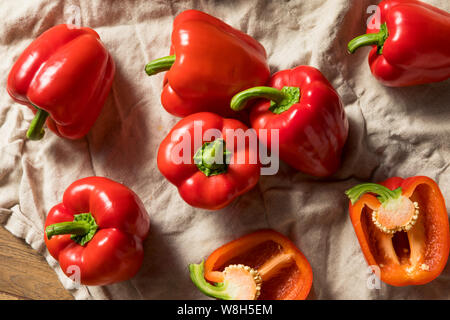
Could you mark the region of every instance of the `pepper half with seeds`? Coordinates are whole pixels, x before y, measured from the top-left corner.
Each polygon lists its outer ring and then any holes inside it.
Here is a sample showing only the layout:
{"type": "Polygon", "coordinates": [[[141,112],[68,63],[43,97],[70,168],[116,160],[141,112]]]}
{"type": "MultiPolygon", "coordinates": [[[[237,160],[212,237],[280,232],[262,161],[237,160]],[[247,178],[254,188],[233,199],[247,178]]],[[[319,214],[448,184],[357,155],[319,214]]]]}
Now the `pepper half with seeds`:
{"type": "Polygon", "coordinates": [[[438,186],[431,178],[421,176],[404,179],[395,176],[379,184],[371,183],[360,184],[346,191],[347,195],[350,199],[350,217],[363,253],[369,265],[379,267],[381,280],[395,286],[418,285],[427,283],[438,277],[443,270],[447,262],[450,248],[450,234],[448,217],[444,199],[438,186]]]}
{"type": "Polygon", "coordinates": [[[213,252],[206,261],[199,264],[191,264],[189,267],[191,279],[200,291],[211,297],[227,300],[301,300],[307,297],[311,288],[313,276],[311,267],[303,254],[288,238],[273,230],[266,229],[254,232],[224,245],[213,252]]]}

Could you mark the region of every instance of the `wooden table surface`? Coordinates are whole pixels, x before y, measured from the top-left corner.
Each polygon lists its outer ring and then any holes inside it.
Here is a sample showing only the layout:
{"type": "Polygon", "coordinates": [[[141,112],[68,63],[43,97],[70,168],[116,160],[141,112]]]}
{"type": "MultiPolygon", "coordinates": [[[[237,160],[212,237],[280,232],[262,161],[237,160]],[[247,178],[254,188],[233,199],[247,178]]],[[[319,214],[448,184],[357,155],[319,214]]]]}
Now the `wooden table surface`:
{"type": "Polygon", "coordinates": [[[64,288],[57,278],[56,273],[52,270],[43,257],[39,255],[27,244],[22,240],[15,237],[2,227],[0,227],[0,300],[11,299],[49,299],[53,300],[60,299],[73,299],[73,296],[64,288]]]}

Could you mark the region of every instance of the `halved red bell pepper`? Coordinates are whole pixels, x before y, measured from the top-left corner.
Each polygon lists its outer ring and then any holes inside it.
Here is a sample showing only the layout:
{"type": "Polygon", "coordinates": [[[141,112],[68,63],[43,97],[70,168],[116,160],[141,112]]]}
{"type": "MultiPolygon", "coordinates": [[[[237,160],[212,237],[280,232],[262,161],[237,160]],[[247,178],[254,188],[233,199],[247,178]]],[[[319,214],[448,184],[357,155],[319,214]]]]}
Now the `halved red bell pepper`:
{"type": "Polygon", "coordinates": [[[193,264],[189,265],[191,279],[201,292],[212,297],[227,300],[302,300],[307,298],[312,285],[313,275],[311,267],[304,255],[287,237],[271,229],[266,229],[251,233],[222,246],[213,252],[206,261],[199,264],[193,264]]]}
{"type": "Polygon", "coordinates": [[[130,279],[137,273],[141,266],[144,254],[143,242],[149,232],[149,217],[143,203],[135,193],[124,185],[102,177],[88,177],[76,181],[69,186],[64,193],[62,203],[55,205],[48,213],[45,224],[45,242],[49,252],[58,261],[63,272],[68,276],[78,277],[73,272],[79,272],[79,277],[81,284],[90,285],[105,285],[130,279]]]}
{"type": "Polygon", "coordinates": [[[427,283],[438,277],[443,270],[447,262],[450,248],[450,234],[448,217],[444,199],[437,184],[430,178],[421,176],[404,179],[397,177],[391,178],[379,184],[367,183],[355,186],[346,192],[350,199],[350,217],[363,253],[368,264],[380,268],[380,276],[382,281],[394,286],[419,285],[427,283]]]}
{"type": "Polygon", "coordinates": [[[279,143],[279,154],[280,158],[298,170],[311,175],[320,177],[332,175],[340,166],[342,150],[345,144],[348,134],[348,121],[343,106],[337,93],[325,77],[315,68],[308,66],[299,66],[293,69],[280,71],[272,76],[268,87],[256,87],[241,92],[234,96],[231,102],[231,108],[236,111],[243,109],[249,99],[262,98],[267,99],[255,103],[250,114],[251,125],[256,131],[260,140],[269,148],[274,143],[279,143]],[[261,134],[261,129],[274,130],[279,130],[279,141],[272,141],[272,134],[261,134]]]}
{"type": "MultiPolygon", "coordinates": [[[[217,210],[226,206],[237,197],[253,188],[259,180],[260,172],[260,164],[258,159],[257,148],[252,148],[250,141],[245,138],[248,129],[244,124],[237,120],[231,119],[225,119],[215,114],[206,112],[189,115],[177,123],[161,143],[158,151],[157,162],[160,172],[172,183],[176,186],[182,198],[192,206],[212,210],[217,210]],[[208,131],[215,133],[216,137],[208,137],[208,131]]],[[[257,136],[253,134],[256,142],[257,136]]]]}
{"type": "Polygon", "coordinates": [[[13,66],[8,76],[7,91],[14,100],[29,107],[36,114],[27,133],[28,138],[34,140],[42,139],[44,132],[43,127],[46,121],[48,127],[58,135],[70,139],[77,139],[86,135],[98,117],[110,90],[115,72],[115,64],[110,54],[101,42],[98,34],[92,29],[85,27],[81,28],[73,25],[60,24],[47,30],[30,44],[23,52],[13,66]]]}
{"type": "Polygon", "coordinates": [[[381,23],[379,28],[373,27],[378,17],[375,14],[367,30],[367,34],[357,37],[348,44],[349,53],[354,53],[358,48],[368,45],[374,46],[369,55],[369,65],[374,76],[385,85],[395,87],[401,87],[441,81],[450,78],[450,28],[450,13],[420,1],[414,0],[385,0],[379,4],[381,23]]]}
{"type": "Polygon", "coordinates": [[[184,117],[190,114],[206,111],[213,112],[225,117],[237,115],[229,110],[229,102],[233,95],[242,90],[258,85],[264,85],[270,76],[265,49],[260,43],[248,35],[233,28],[219,19],[205,13],[195,10],[188,10],[179,14],[175,19],[173,24],[172,43],[169,56],[154,60],[146,65],[145,70],[150,75],[169,70],[165,76],[161,100],[163,107],[170,113],[179,117],[184,117]]]}

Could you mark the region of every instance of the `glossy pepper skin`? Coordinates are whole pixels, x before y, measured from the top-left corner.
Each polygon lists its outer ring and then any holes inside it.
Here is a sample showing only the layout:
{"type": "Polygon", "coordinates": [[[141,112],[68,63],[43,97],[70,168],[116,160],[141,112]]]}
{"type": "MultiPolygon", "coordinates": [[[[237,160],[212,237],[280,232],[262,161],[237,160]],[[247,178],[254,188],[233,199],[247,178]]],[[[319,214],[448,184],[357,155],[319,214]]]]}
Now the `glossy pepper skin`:
{"type": "Polygon", "coordinates": [[[125,186],[119,183],[103,177],[88,177],[76,181],[69,186],[64,193],[62,202],[56,205],[49,211],[45,224],[45,243],[51,255],[58,260],[62,270],[67,276],[73,276],[73,266],[79,267],[81,283],[87,285],[105,285],[130,279],[137,273],[141,266],[144,254],[143,247],[143,242],[149,232],[149,217],[142,202],[135,193],[125,186]]]}
{"type": "Polygon", "coordinates": [[[373,45],[368,58],[371,71],[376,78],[386,86],[401,87],[443,81],[450,77],[450,28],[450,13],[419,1],[413,0],[387,0],[381,2],[379,6],[380,10],[381,24],[379,28],[372,28],[374,21],[369,24],[368,34],[356,38],[349,43],[349,50],[352,54],[357,48],[366,45],[373,45]]]}
{"type": "Polygon", "coordinates": [[[28,138],[36,140],[43,137],[43,127],[45,120],[48,127],[59,136],[70,139],[77,139],[86,135],[96,120],[101,111],[111,87],[115,72],[115,64],[110,54],[100,40],[99,35],[91,28],[61,24],[47,30],[30,44],[19,57],[13,66],[8,76],[7,91],[15,101],[29,107],[36,115],[27,134],[28,138]]]}
{"type": "Polygon", "coordinates": [[[440,275],[447,263],[450,245],[450,235],[448,217],[444,199],[438,186],[431,178],[420,176],[404,179],[397,177],[390,178],[380,184],[391,190],[397,190],[399,196],[403,196],[417,203],[419,212],[418,219],[410,230],[387,234],[377,229],[369,215],[381,207],[380,199],[372,193],[363,194],[358,200],[350,204],[349,210],[352,223],[360,245],[368,265],[380,267],[382,281],[394,286],[420,285],[428,283],[440,275]]]}
{"type": "Polygon", "coordinates": [[[169,59],[167,57],[153,61],[146,66],[146,71],[149,75],[168,70],[165,76],[161,100],[163,107],[170,113],[181,118],[198,112],[213,112],[225,117],[236,116],[229,108],[230,99],[236,93],[247,88],[265,84],[270,76],[265,49],[260,43],[248,35],[233,28],[219,19],[197,10],[188,10],[179,14],[175,19],[173,25],[172,42],[169,59]]]}
{"type": "Polygon", "coordinates": [[[264,98],[253,104],[250,114],[250,124],[256,131],[260,140],[270,148],[272,141],[271,130],[279,130],[279,155],[281,159],[296,169],[303,172],[314,176],[323,177],[333,174],[340,166],[342,151],[348,137],[348,120],[338,94],[318,69],[308,66],[299,66],[293,69],[280,71],[271,76],[269,87],[257,87],[246,90],[233,97],[231,104],[232,110],[242,110],[249,99],[264,98]],[[267,129],[269,134],[261,134],[261,129],[267,129]]]}
{"type": "MultiPolygon", "coordinates": [[[[228,265],[238,264],[252,268],[258,271],[262,281],[258,300],[305,300],[308,296],[312,285],[313,277],[313,273],[310,265],[303,253],[295,246],[290,239],[278,232],[271,229],[264,229],[253,232],[228,243],[217,249],[210,255],[204,263],[203,275],[206,280],[212,283],[220,284],[224,282],[224,270],[228,265]]],[[[190,265],[191,277],[195,278],[192,273],[201,271],[201,268],[196,271],[198,265],[190,265]]],[[[205,285],[202,281],[198,281],[200,288],[205,285]]]]}
{"type": "MultiPolygon", "coordinates": [[[[244,134],[248,128],[238,120],[221,118],[221,116],[207,112],[203,112],[190,115],[180,120],[172,129],[160,145],[157,157],[157,164],[160,171],[169,181],[177,187],[182,198],[192,206],[212,210],[217,210],[226,206],[237,197],[253,188],[259,180],[260,172],[260,166],[256,147],[252,149],[248,140],[242,145],[238,140],[245,140],[244,134]],[[217,153],[221,158],[216,160],[208,157],[211,151],[217,153]],[[215,132],[215,136],[208,137],[208,132],[215,132]],[[236,136],[232,136],[226,133],[237,132],[236,136]],[[195,155],[200,155],[200,159],[194,160],[195,155]],[[206,161],[210,161],[211,166],[205,165],[206,161]],[[187,145],[187,149],[182,149],[182,145],[187,145]],[[178,159],[180,155],[184,160],[178,159]],[[222,149],[227,151],[221,152],[222,149]],[[204,154],[201,150],[205,150],[204,154]]],[[[257,139],[255,134],[253,141],[257,139]]]]}

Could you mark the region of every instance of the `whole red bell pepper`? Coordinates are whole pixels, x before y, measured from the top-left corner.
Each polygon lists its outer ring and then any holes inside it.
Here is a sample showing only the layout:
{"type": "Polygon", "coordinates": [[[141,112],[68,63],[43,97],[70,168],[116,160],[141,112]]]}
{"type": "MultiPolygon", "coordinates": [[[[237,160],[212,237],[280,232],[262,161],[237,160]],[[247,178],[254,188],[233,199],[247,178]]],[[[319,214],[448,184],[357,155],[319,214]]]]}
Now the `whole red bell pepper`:
{"type": "Polygon", "coordinates": [[[440,275],[447,263],[450,247],[450,233],[447,212],[444,199],[437,184],[430,178],[421,176],[404,179],[395,176],[379,184],[367,183],[356,186],[345,192],[350,199],[350,217],[363,253],[368,264],[379,268],[381,280],[393,286],[420,285],[431,281],[440,275]]]}
{"type": "Polygon", "coordinates": [[[160,172],[172,183],[176,186],[182,198],[192,206],[212,210],[217,210],[226,206],[237,197],[254,187],[259,180],[260,172],[260,165],[257,152],[257,148],[253,148],[251,144],[251,136],[255,136],[253,141],[258,140],[253,131],[248,132],[246,126],[238,120],[230,119],[225,119],[215,114],[207,112],[203,112],[190,115],[179,121],[161,143],[158,151],[157,162],[160,172]],[[216,135],[210,137],[209,133],[216,135]],[[246,135],[250,138],[246,141],[246,135]]]}
{"type": "Polygon", "coordinates": [[[229,111],[229,103],[232,96],[236,93],[247,88],[265,84],[271,74],[267,63],[265,49],[261,44],[247,34],[233,28],[217,18],[196,10],[188,10],[179,14],[175,19],[173,24],[172,43],[169,56],[157,59],[147,64],[145,68],[148,75],[153,75],[160,72],[169,70],[165,76],[161,100],[163,107],[170,113],[179,117],[184,117],[190,114],[206,111],[213,112],[225,117],[237,115],[229,111]]]}
{"type": "Polygon", "coordinates": [[[312,286],[313,276],[311,267],[304,255],[287,237],[271,229],[265,229],[248,234],[225,245],[214,251],[204,263],[189,265],[191,279],[200,291],[211,297],[226,300],[306,300],[312,286]]]}
{"type": "Polygon", "coordinates": [[[315,68],[308,66],[299,66],[293,69],[280,71],[274,74],[270,80],[270,87],[259,87],[251,88],[241,92],[234,96],[231,102],[231,108],[236,111],[244,109],[249,99],[262,98],[266,99],[255,103],[250,114],[251,125],[256,131],[260,140],[270,148],[273,143],[279,143],[279,154],[280,158],[298,170],[311,175],[320,177],[332,175],[340,166],[342,150],[348,135],[348,122],[345,112],[338,95],[326,78],[315,68]],[[279,141],[272,141],[272,134],[262,134],[261,129],[274,130],[279,130],[279,141]]]}
{"type": "Polygon", "coordinates": [[[8,76],[7,91],[14,100],[29,107],[36,114],[27,133],[28,138],[34,140],[42,139],[44,133],[43,126],[46,122],[48,127],[58,135],[70,139],[77,139],[86,135],[98,117],[110,90],[115,72],[115,64],[110,54],[101,42],[98,34],[92,29],[85,27],[81,28],[76,26],[61,24],[47,30],[30,44],[23,52],[13,66],[8,76]]]}
{"type": "Polygon", "coordinates": [[[56,205],[49,211],[45,224],[45,242],[49,252],[58,261],[63,272],[69,277],[78,271],[81,284],[90,285],[105,285],[130,279],[137,273],[141,266],[144,254],[143,247],[143,241],[147,236],[149,228],[149,217],[142,202],[136,194],[124,185],[102,177],[88,177],[76,181],[69,186],[64,193],[62,203],[56,205]]]}
{"type": "MultiPolygon", "coordinates": [[[[349,53],[354,53],[358,48],[368,45],[373,45],[369,55],[369,65],[374,76],[385,85],[395,87],[401,87],[441,81],[450,78],[450,28],[450,13],[416,0],[386,0],[381,2],[379,6],[380,10],[381,24],[379,28],[375,28],[375,20],[370,21],[367,34],[357,37],[348,44],[349,53]]],[[[377,14],[372,18],[377,20],[377,14]]]]}

